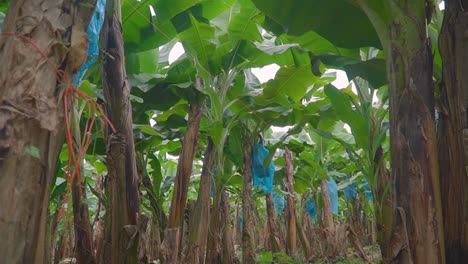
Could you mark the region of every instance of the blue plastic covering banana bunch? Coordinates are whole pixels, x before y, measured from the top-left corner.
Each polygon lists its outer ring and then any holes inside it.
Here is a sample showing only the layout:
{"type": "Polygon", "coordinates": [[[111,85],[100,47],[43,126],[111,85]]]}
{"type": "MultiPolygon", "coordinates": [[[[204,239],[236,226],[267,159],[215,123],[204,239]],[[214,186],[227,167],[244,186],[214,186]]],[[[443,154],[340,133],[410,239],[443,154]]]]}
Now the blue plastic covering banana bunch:
{"type": "Polygon", "coordinates": [[[344,190],[345,198],[348,200],[353,200],[357,199],[357,194],[358,194],[357,190],[357,186],[353,183],[352,183],[347,186],[346,186],[344,190]]]}
{"type": "MultiPolygon", "coordinates": [[[[338,194],[337,185],[335,181],[332,176],[329,176],[329,178],[327,182],[327,188],[329,193],[329,197],[331,205],[331,209],[333,214],[336,215],[338,214],[338,194]]],[[[316,222],[317,220],[317,212],[315,200],[311,197],[306,203],[305,209],[306,211],[312,219],[316,222]]]]}
{"type": "Polygon", "coordinates": [[[315,200],[312,198],[311,197],[306,203],[305,209],[306,211],[312,219],[316,222],[317,222],[317,214],[315,200]]]}
{"type": "Polygon", "coordinates": [[[275,167],[273,161],[270,162],[268,166],[264,168],[263,164],[266,158],[269,154],[269,152],[262,143],[257,143],[259,144],[254,145],[253,150],[252,172],[253,184],[254,187],[263,190],[266,195],[272,192],[275,167]]]}
{"type": "Polygon", "coordinates": [[[338,214],[338,190],[336,181],[334,180],[332,176],[329,176],[327,183],[328,190],[331,204],[331,209],[333,214],[336,215],[338,214]]]}
{"type": "Polygon", "coordinates": [[[75,77],[74,85],[77,86],[79,85],[82,78],[87,69],[88,69],[94,64],[95,64],[99,55],[99,36],[104,22],[105,12],[106,0],[98,0],[92,17],[88,26],[87,30],[87,34],[90,41],[88,47],[87,53],[88,55],[88,59],[81,67],[75,77]]]}
{"type": "Polygon", "coordinates": [[[283,212],[285,207],[285,198],[283,195],[273,191],[272,196],[275,209],[276,212],[280,215],[282,215],[283,212]]]}

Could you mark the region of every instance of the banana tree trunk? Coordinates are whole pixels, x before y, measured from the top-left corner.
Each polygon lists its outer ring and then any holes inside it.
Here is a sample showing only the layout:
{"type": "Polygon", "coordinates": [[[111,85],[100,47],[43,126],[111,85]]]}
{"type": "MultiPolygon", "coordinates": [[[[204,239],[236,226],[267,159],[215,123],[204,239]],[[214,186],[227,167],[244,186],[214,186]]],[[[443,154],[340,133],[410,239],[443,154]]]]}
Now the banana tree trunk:
{"type": "Polygon", "coordinates": [[[352,225],[347,224],[346,226],[346,230],[348,234],[348,237],[350,241],[353,245],[361,258],[361,259],[367,263],[369,263],[371,262],[369,258],[365,252],[363,247],[358,236],[354,230],[351,226],[352,225]]]}
{"type": "Polygon", "coordinates": [[[148,254],[148,259],[150,262],[159,259],[159,248],[161,241],[160,236],[160,232],[159,223],[155,216],[153,216],[153,218],[151,222],[150,232],[150,236],[148,240],[147,241],[146,249],[148,254]]]}
{"type": "Polygon", "coordinates": [[[434,117],[434,95],[432,79],[432,62],[431,49],[428,42],[423,40],[420,47],[407,55],[404,47],[394,48],[393,55],[389,60],[390,117],[391,127],[390,131],[392,175],[396,207],[401,209],[405,212],[399,213],[404,229],[409,239],[409,247],[412,261],[416,263],[443,263],[444,259],[441,199],[439,189],[439,170],[437,162],[437,152],[434,117]]]}
{"type": "Polygon", "coordinates": [[[297,247],[296,243],[297,239],[296,218],[296,206],[295,201],[293,196],[294,192],[294,184],[293,173],[294,169],[293,164],[293,157],[291,152],[285,147],[284,156],[286,164],[285,168],[286,172],[286,189],[287,193],[286,198],[286,215],[285,213],[287,232],[287,243],[286,243],[288,255],[293,256],[297,256],[297,247]]]}
{"type": "Polygon", "coordinates": [[[221,263],[226,264],[230,264],[234,263],[235,251],[233,239],[233,235],[231,225],[231,218],[229,200],[229,194],[225,191],[223,191],[221,202],[221,213],[222,235],[222,250],[221,263]]]}
{"type": "MultiPolygon", "coordinates": [[[[206,257],[206,263],[219,263],[223,262],[222,247],[224,246],[223,227],[223,221],[224,193],[224,188],[222,184],[221,179],[223,174],[223,170],[218,170],[218,173],[216,173],[214,184],[215,190],[215,194],[213,198],[213,205],[211,214],[207,248],[206,257]]],[[[222,155],[222,150],[216,147],[216,168],[224,168],[224,160],[222,155]]]]}
{"type": "MultiPolygon", "coordinates": [[[[387,50],[387,62],[389,83],[390,105],[390,117],[391,165],[396,207],[402,209],[399,214],[401,221],[402,230],[407,233],[411,260],[415,263],[444,263],[444,247],[442,221],[442,213],[437,156],[437,151],[434,116],[434,94],[432,76],[432,53],[429,40],[426,36],[424,18],[422,18],[413,25],[418,31],[411,32],[411,37],[401,33],[397,25],[390,27],[390,35],[392,50],[387,50]]],[[[406,259],[398,259],[398,263],[406,263],[406,259]]],[[[419,7],[424,11],[424,4],[419,7]]],[[[405,10],[411,14],[413,10],[405,10]]]]}
{"type": "Polygon", "coordinates": [[[440,50],[443,61],[443,80],[440,87],[440,106],[438,126],[438,137],[439,159],[441,186],[442,204],[444,219],[444,228],[447,263],[464,263],[468,258],[468,245],[463,243],[464,239],[468,209],[464,204],[468,196],[466,190],[468,189],[467,158],[465,151],[463,139],[468,130],[466,107],[465,101],[468,96],[468,77],[466,73],[468,65],[468,55],[466,33],[468,29],[468,16],[466,12],[468,6],[468,2],[448,0],[445,3],[445,12],[443,24],[439,38],[440,50]]]}
{"type": "Polygon", "coordinates": [[[267,221],[272,252],[277,253],[284,252],[285,250],[283,240],[283,236],[279,222],[276,216],[276,213],[271,193],[266,194],[267,221]]]}
{"type": "Polygon", "coordinates": [[[82,186],[86,183],[76,178],[72,186],[73,214],[75,236],[76,246],[76,264],[93,264],[97,262],[94,255],[93,239],[88,208],[87,204],[85,202],[86,199],[85,188],[82,186]]]}
{"type": "Polygon", "coordinates": [[[87,0],[80,2],[65,0],[52,1],[48,0],[20,0],[11,2],[3,26],[3,32],[0,38],[0,121],[0,203],[2,207],[0,211],[0,257],[10,263],[50,263],[50,259],[46,259],[46,230],[50,187],[55,171],[56,163],[63,141],[64,118],[63,97],[64,88],[59,84],[65,82],[63,72],[70,80],[85,60],[87,47],[86,31],[96,0],[87,0]]]}
{"type": "Polygon", "coordinates": [[[434,117],[434,87],[432,77],[432,52],[428,35],[426,21],[430,21],[432,1],[422,0],[405,1],[401,0],[383,2],[384,8],[377,8],[371,0],[358,0],[361,7],[370,19],[379,35],[386,56],[390,111],[390,125],[391,175],[393,186],[394,207],[396,210],[392,230],[394,238],[391,243],[395,262],[400,263],[445,263],[445,258],[441,196],[440,192],[438,159],[434,117]]]}
{"type": "MultiPolygon", "coordinates": [[[[442,216],[442,211],[437,159],[437,149],[434,120],[434,95],[432,79],[432,60],[431,51],[428,42],[424,42],[412,55],[395,53],[396,56],[390,59],[389,68],[390,74],[390,120],[391,124],[390,133],[392,159],[392,177],[394,185],[396,206],[401,208],[404,212],[399,215],[409,239],[409,246],[412,261],[416,263],[427,263],[433,261],[437,263],[444,263],[442,216]]],[[[395,49],[403,52],[403,49],[395,49]]]]}
{"type": "Polygon", "coordinates": [[[256,247],[254,229],[254,211],[252,183],[252,154],[253,142],[250,136],[244,135],[243,140],[243,159],[244,163],[243,172],[243,181],[242,204],[243,215],[242,246],[242,263],[249,264],[256,263],[256,247]]]}
{"type": "Polygon", "coordinates": [[[187,128],[183,141],[182,149],[180,155],[177,170],[172,200],[169,215],[168,224],[168,228],[176,228],[181,226],[182,219],[187,201],[187,196],[191,173],[192,173],[193,162],[198,143],[198,136],[202,111],[202,104],[191,104],[190,107],[187,128]]]}
{"type": "Polygon", "coordinates": [[[102,73],[103,87],[106,104],[106,112],[115,130],[108,129],[106,162],[108,166],[110,218],[112,246],[111,252],[113,264],[122,263],[138,263],[137,215],[139,214],[139,195],[138,191],[139,179],[136,164],[132,125],[132,109],[130,101],[130,87],[126,76],[122,28],[118,11],[109,10],[112,5],[112,1],[108,1],[107,11],[101,35],[101,48],[104,52],[104,60],[101,71],[102,73]]]}
{"type": "Polygon", "coordinates": [[[191,104],[189,109],[187,130],[182,141],[182,149],[179,157],[172,199],[167,227],[163,242],[161,245],[161,253],[165,262],[170,263],[177,262],[181,252],[180,247],[182,236],[183,217],[187,201],[187,196],[195,153],[198,145],[198,136],[202,111],[202,104],[191,104]]]}
{"type": "Polygon", "coordinates": [[[97,193],[98,199],[98,209],[97,209],[93,227],[93,236],[95,251],[95,256],[97,264],[111,263],[111,232],[110,217],[110,213],[106,212],[104,216],[100,217],[101,208],[104,207],[104,201],[103,197],[106,190],[108,190],[107,185],[107,176],[100,178],[96,184],[95,189],[97,193]]]}
{"type": "Polygon", "coordinates": [[[207,243],[209,225],[207,225],[206,220],[210,218],[210,208],[211,200],[210,196],[211,192],[213,175],[215,153],[213,143],[211,139],[209,139],[204,155],[204,157],[199,190],[191,226],[190,224],[189,237],[189,241],[186,258],[185,262],[197,264],[200,263],[204,263],[205,257],[205,251],[207,243]]]}
{"type": "Polygon", "coordinates": [[[209,224],[208,237],[206,255],[206,263],[210,264],[221,263],[220,248],[221,237],[220,218],[220,207],[219,203],[220,199],[217,189],[215,196],[218,196],[213,199],[214,200],[210,215],[211,215],[209,224]]]}
{"type": "Polygon", "coordinates": [[[312,247],[309,238],[312,234],[306,235],[305,229],[304,226],[305,218],[309,216],[305,214],[303,214],[303,220],[301,221],[299,215],[296,215],[296,223],[297,233],[299,234],[299,238],[301,242],[304,253],[305,263],[310,263],[312,262],[313,254],[312,247]]]}
{"type": "Polygon", "coordinates": [[[325,235],[327,242],[328,249],[327,256],[333,256],[337,253],[336,236],[336,228],[334,223],[332,211],[330,198],[328,190],[327,180],[323,179],[320,185],[321,189],[321,193],[323,202],[323,222],[325,235]]]}

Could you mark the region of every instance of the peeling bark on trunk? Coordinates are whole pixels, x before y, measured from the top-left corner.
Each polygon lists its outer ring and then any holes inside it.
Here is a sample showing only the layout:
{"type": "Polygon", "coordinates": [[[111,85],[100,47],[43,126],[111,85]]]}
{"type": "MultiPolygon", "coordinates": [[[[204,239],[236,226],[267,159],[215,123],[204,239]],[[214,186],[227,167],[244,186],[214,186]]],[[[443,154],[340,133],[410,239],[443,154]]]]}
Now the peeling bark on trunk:
{"type": "Polygon", "coordinates": [[[202,111],[202,104],[191,104],[188,116],[187,130],[182,141],[182,148],[179,156],[173,194],[170,209],[168,223],[165,236],[160,250],[161,254],[166,255],[164,258],[168,261],[170,257],[173,261],[177,261],[181,251],[180,246],[182,235],[183,217],[187,200],[187,196],[190,179],[192,172],[193,162],[198,144],[198,136],[202,111]],[[179,236],[175,238],[166,237],[168,235],[174,235],[175,233],[179,236]],[[169,232],[167,231],[171,229],[180,229],[178,230],[172,230],[169,232]],[[173,256],[177,256],[177,259],[172,259],[173,256]],[[177,240],[178,242],[174,244],[177,240]]]}
{"type": "MultiPolygon", "coordinates": [[[[388,57],[390,108],[390,128],[392,176],[395,194],[396,207],[401,208],[404,212],[400,211],[399,215],[409,239],[410,257],[414,263],[444,263],[444,247],[442,223],[442,214],[437,156],[437,150],[434,117],[434,95],[432,77],[432,52],[425,32],[412,32],[412,35],[417,34],[417,43],[411,43],[409,48],[404,44],[406,39],[402,38],[397,27],[391,28],[391,39],[394,39],[392,52],[388,57]]],[[[422,31],[425,27],[424,20],[417,25],[422,31]]],[[[405,263],[405,259],[398,259],[397,263],[405,263]]]]}
{"type": "Polygon", "coordinates": [[[0,213],[0,257],[10,263],[49,263],[44,248],[47,244],[45,233],[48,210],[48,203],[51,181],[55,172],[56,161],[63,142],[64,115],[63,110],[63,87],[59,87],[60,82],[64,81],[57,73],[57,69],[64,71],[70,80],[86,58],[87,43],[86,36],[86,29],[92,14],[92,8],[95,4],[95,0],[86,0],[79,4],[74,1],[67,0],[47,1],[18,0],[11,3],[3,25],[3,33],[0,38],[0,134],[0,202],[2,206],[0,213]],[[38,158],[26,153],[27,148],[38,150],[38,158]],[[27,39],[31,41],[47,58],[46,60],[27,39]],[[70,47],[65,47],[65,43],[70,43],[70,47]]]}
{"type": "Polygon", "coordinates": [[[293,173],[294,169],[293,164],[293,157],[291,152],[286,148],[285,149],[284,156],[286,164],[285,168],[286,172],[286,189],[287,193],[286,198],[286,205],[287,203],[285,218],[286,218],[287,236],[287,243],[286,243],[288,255],[293,256],[297,256],[297,247],[296,243],[297,239],[296,220],[296,205],[295,200],[293,196],[294,192],[294,184],[293,173]]]}
{"type": "Polygon", "coordinates": [[[276,213],[271,193],[266,194],[267,221],[269,230],[269,234],[272,251],[272,252],[277,253],[283,252],[285,251],[283,239],[283,236],[279,222],[276,216],[276,213]]]}
{"type": "Polygon", "coordinates": [[[438,128],[438,141],[442,204],[444,220],[444,229],[447,263],[464,263],[468,258],[468,245],[464,245],[465,222],[468,212],[465,202],[467,198],[468,181],[466,168],[468,155],[465,155],[464,140],[464,131],[468,129],[468,121],[466,111],[465,99],[468,95],[468,75],[466,74],[468,65],[468,52],[466,48],[468,44],[466,37],[468,30],[468,1],[462,1],[446,0],[444,20],[439,39],[439,46],[443,62],[443,80],[440,87],[440,106],[438,128]]]}
{"type": "Polygon", "coordinates": [[[433,3],[426,0],[414,0],[412,1],[401,1],[385,2],[386,19],[376,14],[368,2],[360,1],[359,3],[374,25],[381,40],[386,58],[389,93],[390,123],[391,177],[393,185],[394,208],[396,208],[390,246],[393,253],[395,263],[445,263],[445,253],[442,212],[439,178],[439,171],[434,116],[434,87],[432,77],[432,53],[428,36],[426,22],[431,20],[428,16],[430,12],[426,12],[433,3]]]}
{"type": "Polygon", "coordinates": [[[252,182],[252,150],[253,144],[252,139],[249,135],[244,135],[243,140],[243,159],[244,163],[243,172],[243,184],[242,201],[243,219],[242,242],[242,263],[247,264],[256,263],[256,249],[254,229],[254,212],[252,182]]]}
{"type": "Polygon", "coordinates": [[[198,144],[198,137],[200,122],[202,114],[202,108],[200,104],[191,104],[190,107],[187,128],[187,130],[182,142],[183,142],[178,164],[172,200],[170,210],[168,224],[168,228],[172,228],[181,227],[182,219],[187,201],[187,195],[190,178],[192,172],[193,162],[198,144]]]}
{"type": "Polygon", "coordinates": [[[200,263],[204,263],[205,257],[205,251],[207,243],[209,225],[207,225],[206,220],[210,218],[210,208],[211,200],[210,196],[211,192],[214,167],[214,159],[215,155],[213,143],[211,139],[209,139],[204,155],[203,165],[201,174],[200,187],[190,228],[189,233],[189,243],[185,262],[197,264],[200,263]]]}
{"type": "Polygon", "coordinates": [[[108,169],[110,218],[111,230],[112,247],[111,251],[113,264],[122,263],[129,264],[138,262],[138,243],[137,224],[137,216],[139,212],[139,197],[138,188],[139,182],[136,164],[132,125],[132,109],[130,101],[130,87],[128,83],[126,74],[121,22],[115,14],[106,14],[101,34],[101,46],[105,58],[101,69],[107,116],[112,123],[116,131],[108,129],[107,148],[107,155],[106,160],[108,169]]]}

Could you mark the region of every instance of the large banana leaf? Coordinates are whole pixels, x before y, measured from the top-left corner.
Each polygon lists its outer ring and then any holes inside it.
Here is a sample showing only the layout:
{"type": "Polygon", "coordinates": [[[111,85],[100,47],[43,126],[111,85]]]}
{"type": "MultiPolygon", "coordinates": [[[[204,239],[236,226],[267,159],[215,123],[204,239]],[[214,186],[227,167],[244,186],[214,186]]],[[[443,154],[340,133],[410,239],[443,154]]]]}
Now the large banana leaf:
{"type": "Polygon", "coordinates": [[[209,60],[213,53],[216,47],[214,43],[213,45],[215,34],[215,29],[209,25],[198,21],[191,15],[190,18],[192,25],[189,29],[179,34],[179,38],[182,42],[186,51],[199,61],[199,63],[205,70],[208,69],[208,64],[209,60]]]}
{"type": "Polygon", "coordinates": [[[341,120],[349,125],[354,136],[358,146],[366,150],[369,148],[369,130],[367,121],[365,120],[363,116],[353,109],[351,101],[347,94],[344,93],[332,85],[327,85],[325,88],[325,92],[327,96],[330,100],[338,116],[341,120]]]}
{"type": "Polygon", "coordinates": [[[348,48],[355,48],[371,46],[376,47],[382,47],[373,26],[365,14],[356,6],[345,0],[253,0],[258,9],[265,13],[269,18],[266,22],[265,27],[278,33],[279,28],[283,32],[292,35],[301,35],[310,31],[314,31],[324,37],[337,46],[348,48]]]}
{"type": "Polygon", "coordinates": [[[374,89],[378,89],[379,88],[387,83],[386,66],[386,62],[382,59],[376,58],[369,60],[365,61],[352,57],[340,55],[332,54],[323,54],[315,57],[328,66],[346,71],[348,79],[351,80],[357,77],[367,80],[374,89]]]}
{"type": "Polygon", "coordinates": [[[201,2],[203,1],[201,0],[176,0],[178,1],[170,0],[160,0],[156,2],[155,7],[156,15],[159,22],[163,24],[168,22],[178,14],[192,7],[201,2]]]}
{"type": "Polygon", "coordinates": [[[221,0],[223,1],[217,0],[206,0],[202,2],[202,4],[203,16],[208,19],[212,19],[216,17],[226,10],[232,8],[237,1],[238,0],[221,0]]]}
{"type": "Polygon", "coordinates": [[[236,14],[230,19],[228,28],[229,36],[233,44],[236,45],[242,40],[255,41],[261,42],[262,38],[256,23],[262,22],[263,15],[251,4],[246,4],[241,7],[240,12],[236,14]]]}
{"type": "Polygon", "coordinates": [[[298,67],[285,67],[280,69],[277,73],[274,80],[270,80],[266,85],[263,92],[264,98],[268,101],[274,101],[286,106],[291,105],[291,101],[296,104],[300,104],[308,89],[318,78],[312,74],[310,65],[305,65],[298,67]]]}
{"type": "Polygon", "coordinates": [[[146,0],[139,2],[135,0],[124,0],[122,4],[122,22],[125,42],[126,52],[140,52],[150,50],[158,47],[172,40],[177,35],[175,28],[171,22],[167,21],[163,23],[159,22],[151,13],[151,9],[150,4],[154,4],[154,1],[146,0]]]}

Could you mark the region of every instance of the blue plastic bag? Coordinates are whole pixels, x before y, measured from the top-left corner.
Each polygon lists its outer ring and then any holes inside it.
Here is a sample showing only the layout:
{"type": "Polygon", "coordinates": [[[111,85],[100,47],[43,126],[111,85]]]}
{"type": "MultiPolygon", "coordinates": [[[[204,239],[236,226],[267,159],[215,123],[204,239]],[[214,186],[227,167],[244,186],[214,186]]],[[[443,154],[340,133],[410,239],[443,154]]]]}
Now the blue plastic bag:
{"type": "Polygon", "coordinates": [[[328,189],[331,205],[331,209],[333,214],[336,215],[338,214],[338,194],[337,185],[335,181],[332,176],[329,176],[329,180],[327,182],[328,189]]]}
{"type": "Polygon", "coordinates": [[[275,209],[276,212],[280,215],[282,215],[282,213],[285,207],[285,197],[282,195],[276,192],[273,192],[272,195],[274,205],[275,209]]]}
{"type": "Polygon", "coordinates": [[[344,192],[346,200],[353,200],[357,199],[357,194],[358,194],[357,190],[357,186],[353,183],[345,187],[344,192]]]}
{"type": "Polygon", "coordinates": [[[366,199],[370,201],[374,200],[373,199],[373,195],[368,183],[366,179],[366,183],[363,187],[366,199]]]}
{"type": "Polygon", "coordinates": [[[99,37],[102,26],[104,21],[105,13],[106,0],[97,0],[96,6],[94,12],[87,29],[87,34],[90,41],[88,47],[87,53],[89,58],[89,60],[84,63],[79,70],[75,77],[74,85],[78,86],[86,70],[90,68],[97,60],[99,53],[99,46],[98,48],[99,41],[99,37]]]}
{"type": "Polygon", "coordinates": [[[269,154],[269,151],[265,148],[263,144],[256,144],[253,148],[252,174],[253,182],[253,187],[263,190],[265,194],[271,193],[273,187],[273,183],[275,168],[273,161],[269,164],[267,168],[264,168],[263,164],[266,158],[269,154]]]}
{"type": "Polygon", "coordinates": [[[311,198],[306,202],[305,209],[307,213],[316,223],[317,221],[317,215],[316,206],[315,202],[313,198],[311,198]]]}

